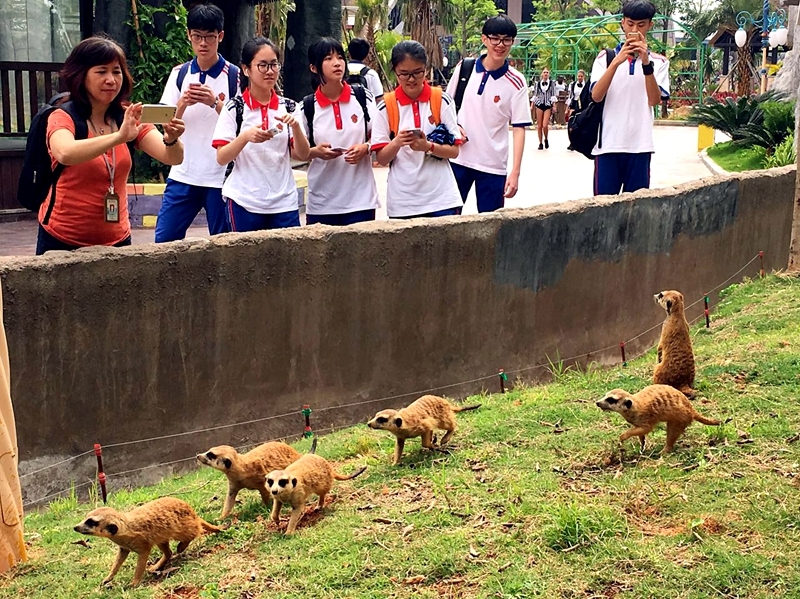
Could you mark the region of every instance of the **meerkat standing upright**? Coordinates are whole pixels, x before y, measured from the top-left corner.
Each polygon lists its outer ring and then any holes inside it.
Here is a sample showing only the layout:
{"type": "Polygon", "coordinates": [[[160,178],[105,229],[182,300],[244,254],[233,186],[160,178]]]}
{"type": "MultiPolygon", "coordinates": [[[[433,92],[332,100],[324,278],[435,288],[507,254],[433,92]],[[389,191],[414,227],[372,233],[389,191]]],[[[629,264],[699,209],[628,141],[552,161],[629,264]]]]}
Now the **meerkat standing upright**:
{"type": "Polygon", "coordinates": [[[661,291],[653,297],[655,302],[665,309],[667,315],[663,325],[657,351],[658,361],[654,371],[653,383],[669,385],[684,393],[689,399],[693,399],[697,393],[693,388],[695,376],[695,364],[689,328],[684,312],[684,297],[679,291],[661,291]]]}
{"type": "MultiPolygon", "coordinates": [[[[271,496],[268,489],[265,485],[265,477],[272,470],[284,468],[301,457],[301,454],[287,444],[279,442],[267,442],[244,454],[240,454],[231,446],[216,446],[195,457],[199,463],[222,471],[228,479],[228,491],[220,518],[226,518],[233,509],[238,492],[243,489],[258,490],[265,506],[270,506],[271,496]]],[[[315,437],[311,452],[315,451],[316,443],[315,437]]]]}
{"type": "Polygon", "coordinates": [[[698,413],[683,393],[669,385],[650,385],[633,395],[621,389],[610,390],[602,400],[596,402],[597,407],[604,411],[616,411],[633,427],[622,434],[619,439],[621,443],[634,436],[639,436],[642,450],[645,445],[645,437],[659,422],[667,423],[667,438],[662,453],[671,451],[676,441],[688,426],[695,420],[707,425],[720,425],[720,421],[707,418],[698,413]]]}
{"type": "Polygon", "coordinates": [[[119,552],[108,576],[103,580],[102,585],[108,584],[115,576],[131,551],[138,553],[138,560],[131,586],[137,586],[143,577],[152,548],[156,546],[164,553],[159,561],[149,569],[152,573],[160,570],[171,560],[170,540],[178,540],[177,553],[182,553],[195,538],[206,532],[221,532],[221,528],[212,525],[198,517],[190,505],[182,500],[170,497],[164,497],[145,504],[125,514],[109,507],[98,508],[90,512],[82,523],[74,527],[74,531],[87,535],[107,538],[119,546],[119,552]]]}
{"type": "Polygon", "coordinates": [[[284,503],[291,505],[292,510],[286,533],[288,535],[293,533],[302,515],[307,498],[313,494],[319,497],[318,509],[323,509],[325,498],[332,488],[334,480],[344,481],[355,478],[366,470],[366,466],[349,476],[345,476],[337,473],[327,460],[319,456],[311,454],[306,454],[282,470],[272,471],[267,477],[267,484],[273,496],[272,520],[277,524],[279,521],[281,509],[284,503]]]}
{"type": "Polygon", "coordinates": [[[440,447],[447,444],[457,427],[455,413],[479,408],[480,404],[465,406],[454,406],[443,398],[431,395],[425,395],[401,410],[384,410],[377,413],[374,418],[367,423],[370,428],[390,431],[396,438],[396,442],[393,465],[399,464],[403,451],[405,440],[410,438],[421,437],[422,447],[434,450],[433,437],[436,429],[447,431],[440,443],[440,447]]]}

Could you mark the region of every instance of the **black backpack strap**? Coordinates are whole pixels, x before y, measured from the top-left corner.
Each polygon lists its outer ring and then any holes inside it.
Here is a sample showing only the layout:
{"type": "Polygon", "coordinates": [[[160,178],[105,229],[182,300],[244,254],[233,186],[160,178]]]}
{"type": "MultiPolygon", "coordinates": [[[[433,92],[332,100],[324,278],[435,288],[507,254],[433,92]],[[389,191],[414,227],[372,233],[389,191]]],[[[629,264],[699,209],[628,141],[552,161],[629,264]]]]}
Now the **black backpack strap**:
{"type": "Polygon", "coordinates": [[[189,70],[191,64],[191,60],[181,65],[180,69],[177,76],[176,83],[179,93],[182,89],[182,85],[189,70]]]}
{"type": "Polygon", "coordinates": [[[237,138],[240,133],[243,122],[244,110],[244,102],[241,96],[234,96],[233,100],[235,109],[236,134],[237,138]]]}
{"type": "MultiPolygon", "coordinates": [[[[62,110],[68,114],[73,121],[75,132],[74,139],[81,140],[88,138],[88,125],[86,120],[78,113],[76,108],[72,101],[67,101],[55,108],[62,110]]],[[[52,184],[49,203],[43,220],[43,224],[48,224],[51,215],[54,208],[56,197],[56,190],[58,181],[66,166],[59,162],[53,170],[52,177],[52,184]]]]}
{"type": "Polygon", "coordinates": [[[308,139],[310,147],[314,147],[313,121],[315,112],[315,99],[313,93],[305,96],[302,101],[303,105],[303,111],[308,127],[308,139]]]}
{"type": "Polygon", "coordinates": [[[607,68],[609,68],[616,55],[616,50],[612,48],[606,48],[606,58],[607,68]]]}
{"type": "Polygon", "coordinates": [[[456,108],[456,113],[458,113],[462,104],[465,91],[474,67],[476,59],[474,58],[465,58],[462,62],[459,71],[459,78],[454,97],[454,100],[456,108]]]}
{"type": "Polygon", "coordinates": [[[366,76],[369,71],[369,67],[368,66],[364,66],[359,72],[360,76],[364,77],[366,80],[366,76]]]}
{"type": "Polygon", "coordinates": [[[230,99],[234,98],[238,95],[239,89],[239,68],[235,65],[229,62],[227,63],[228,71],[228,77],[229,97],[230,99]]]}
{"type": "Polygon", "coordinates": [[[355,96],[362,109],[364,117],[365,142],[369,139],[368,124],[370,120],[367,105],[367,97],[365,88],[360,85],[353,85],[352,88],[355,96]]]}

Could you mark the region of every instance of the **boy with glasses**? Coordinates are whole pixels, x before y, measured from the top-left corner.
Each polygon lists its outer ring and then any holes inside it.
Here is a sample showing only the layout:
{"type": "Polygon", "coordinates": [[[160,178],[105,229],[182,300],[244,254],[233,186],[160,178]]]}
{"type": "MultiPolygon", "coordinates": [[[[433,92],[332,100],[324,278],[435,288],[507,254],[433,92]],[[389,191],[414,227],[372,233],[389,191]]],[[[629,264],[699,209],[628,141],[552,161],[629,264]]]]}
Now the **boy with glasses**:
{"type": "Polygon", "coordinates": [[[624,192],[632,192],[650,186],[650,162],[654,148],[652,131],[654,115],[653,107],[669,96],[669,61],[663,56],[649,51],[646,36],[652,27],[656,8],[650,0],[630,0],[623,4],[621,28],[625,36],[624,41],[617,46],[613,60],[608,64],[605,50],[599,53],[594,63],[591,74],[591,97],[596,103],[605,100],[599,139],[592,153],[595,159],[594,195],[615,195],[624,192]]]}
{"type": "Polygon", "coordinates": [[[188,34],[195,56],[191,61],[175,67],[169,76],[160,103],[177,106],[176,116],[186,122],[186,131],[183,137],[185,151],[183,164],[171,167],[156,224],[155,239],[157,243],[183,239],[188,228],[201,209],[205,208],[209,233],[215,235],[229,231],[221,190],[225,175],[225,167],[217,163],[215,150],[211,144],[217,118],[226,101],[239,93],[239,69],[218,54],[218,47],[224,36],[224,15],[220,8],[212,4],[199,4],[190,10],[187,17],[188,34]]]}
{"type": "Polygon", "coordinates": [[[502,14],[490,18],[484,23],[481,39],[488,52],[474,62],[473,70],[469,75],[461,73],[461,63],[456,68],[447,89],[448,95],[455,98],[460,78],[469,77],[458,112],[458,121],[466,136],[458,157],[450,161],[464,202],[474,182],[479,212],[490,212],[503,207],[505,198],[514,197],[518,190],[526,127],[532,124],[529,108],[527,83],[523,75],[511,66],[507,58],[517,33],[516,24],[506,15],[502,14]],[[508,124],[513,126],[513,160],[511,170],[507,175],[508,159],[508,124]]]}

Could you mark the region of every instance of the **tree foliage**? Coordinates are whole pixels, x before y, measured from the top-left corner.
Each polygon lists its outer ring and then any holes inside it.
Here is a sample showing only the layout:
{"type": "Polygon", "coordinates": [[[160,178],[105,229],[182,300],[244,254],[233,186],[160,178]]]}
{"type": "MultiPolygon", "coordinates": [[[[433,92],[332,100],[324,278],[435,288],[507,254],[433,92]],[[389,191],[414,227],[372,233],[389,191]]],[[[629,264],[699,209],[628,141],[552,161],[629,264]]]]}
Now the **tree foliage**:
{"type": "Polygon", "coordinates": [[[452,6],[452,14],[455,27],[452,31],[454,35],[453,45],[463,56],[466,52],[470,40],[481,34],[483,24],[487,18],[497,15],[499,11],[492,0],[448,0],[452,6]]]}
{"type": "Polygon", "coordinates": [[[384,29],[388,20],[388,3],[384,0],[356,0],[357,11],[355,17],[354,30],[360,32],[365,30],[365,36],[370,45],[370,51],[365,62],[369,66],[377,71],[380,66],[375,47],[376,41],[376,29],[384,29]]]}

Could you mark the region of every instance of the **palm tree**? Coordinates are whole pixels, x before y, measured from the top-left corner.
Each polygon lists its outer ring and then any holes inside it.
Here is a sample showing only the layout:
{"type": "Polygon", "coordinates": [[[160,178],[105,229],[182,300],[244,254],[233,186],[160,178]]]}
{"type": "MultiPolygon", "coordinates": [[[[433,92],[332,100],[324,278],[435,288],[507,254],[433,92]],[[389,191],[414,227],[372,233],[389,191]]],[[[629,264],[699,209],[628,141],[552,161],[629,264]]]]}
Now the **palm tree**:
{"type": "Polygon", "coordinates": [[[420,42],[425,48],[429,58],[429,66],[433,69],[441,70],[443,66],[443,52],[438,33],[438,26],[447,31],[451,31],[455,29],[452,6],[449,0],[401,0],[404,25],[404,33],[408,34],[411,38],[420,42]]]}
{"type": "Polygon", "coordinates": [[[368,66],[377,71],[380,67],[375,50],[375,36],[376,28],[385,29],[388,19],[388,3],[384,0],[356,0],[357,11],[355,17],[354,30],[358,32],[364,32],[365,37],[370,45],[370,51],[365,61],[368,66]]]}

